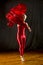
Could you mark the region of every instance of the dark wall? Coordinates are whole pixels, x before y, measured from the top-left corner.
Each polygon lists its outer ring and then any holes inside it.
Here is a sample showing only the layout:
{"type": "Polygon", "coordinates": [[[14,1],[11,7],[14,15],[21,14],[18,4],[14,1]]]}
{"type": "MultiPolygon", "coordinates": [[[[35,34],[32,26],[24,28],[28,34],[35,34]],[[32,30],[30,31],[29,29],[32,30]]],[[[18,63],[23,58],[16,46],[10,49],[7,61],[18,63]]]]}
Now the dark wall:
{"type": "Polygon", "coordinates": [[[27,18],[26,23],[27,21],[30,26],[32,30],[32,31],[30,34],[28,30],[26,30],[27,39],[26,40],[26,48],[24,49],[29,50],[39,50],[37,49],[41,50],[39,49],[43,50],[43,1],[39,0],[41,1],[37,0],[25,0],[27,1],[23,0],[5,0],[7,1],[1,0],[0,3],[0,51],[3,50],[15,50],[16,49],[17,51],[18,47],[18,44],[16,38],[17,29],[16,25],[11,28],[10,28],[6,25],[7,23],[7,19],[5,17],[6,13],[8,13],[11,8],[15,6],[19,3],[23,3],[27,5],[27,11],[26,15],[27,13],[27,18]]]}

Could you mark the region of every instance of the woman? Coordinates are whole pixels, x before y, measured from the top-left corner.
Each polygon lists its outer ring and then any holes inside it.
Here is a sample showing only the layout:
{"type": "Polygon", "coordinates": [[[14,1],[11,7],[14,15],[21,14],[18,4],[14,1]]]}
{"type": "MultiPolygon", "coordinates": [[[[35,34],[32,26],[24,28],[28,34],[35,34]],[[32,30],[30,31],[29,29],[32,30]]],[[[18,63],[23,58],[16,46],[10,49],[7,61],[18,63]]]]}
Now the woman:
{"type": "Polygon", "coordinates": [[[20,57],[22,61],[24,61],[23,54],[24,56],[24,51],[26,42],[26,38],[25,29],[28,29],[31,33],[31,29],[28,24],[28,23],[25,22],[25,21],[27,17],[25,14],[27,9],[25,8],[27,7],[23,4],[18,4],[18,5],[11,9],[10,11],[6,16],[6,18],[10,21],[6,24],[10,27],[11,27],[15,24],[17,24],[17,31],[18,29],[17,34],[17,39],[19,46],[20,57]]]}

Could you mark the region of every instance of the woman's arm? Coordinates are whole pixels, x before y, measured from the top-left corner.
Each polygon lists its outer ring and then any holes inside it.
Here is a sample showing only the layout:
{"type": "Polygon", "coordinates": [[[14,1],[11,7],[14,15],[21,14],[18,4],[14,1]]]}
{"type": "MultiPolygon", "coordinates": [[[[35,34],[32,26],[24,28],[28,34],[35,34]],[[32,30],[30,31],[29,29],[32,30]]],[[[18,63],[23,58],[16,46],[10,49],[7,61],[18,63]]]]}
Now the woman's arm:
{"type": "Polygon", "coordinates": [[[28,16],[24,14],[24,23],[25,21],[27,17],[28,16]]]}
{"type": "Polygon", "coordinates": [[[31,32],[31,29],[27,22],[25,22],[25,21],[27,17],[24,13],[24,23],[26,27],[26,29],[27,27],[30,32],[31,32]]]}
{"type": "Polygon", "coordinates": [[[26,25],[29,31],[31,32],[31,29],[27,22],[26,21],[26,25]]]}

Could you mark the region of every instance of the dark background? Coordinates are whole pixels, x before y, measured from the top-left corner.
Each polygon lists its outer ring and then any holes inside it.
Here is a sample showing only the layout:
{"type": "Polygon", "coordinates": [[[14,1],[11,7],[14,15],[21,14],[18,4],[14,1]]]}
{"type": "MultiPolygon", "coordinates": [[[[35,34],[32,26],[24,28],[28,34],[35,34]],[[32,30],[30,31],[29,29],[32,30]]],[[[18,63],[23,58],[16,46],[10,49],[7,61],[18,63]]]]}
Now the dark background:
{"type": "Polygon", "coordinates": [[[5,17],[6,13],[8,13],[12,7],[16,6],[18,3],[23,3],[27,5],[27,11],[26,15],[27,13],[27,18],[26,23],[27,21],[30,26],[32,30],[32,31],[30,34],[28,30],[26,30],[26,34],[27,38],[26,41],[26,45],[25,50],[43,50],[43,0],[8,0],[4,1],[6,0],[1,0],[0,3],[0,51],[6,51],[13,50],[11,51],[16,50],[18,50],[18,44],[16,38],[17,29],[16,25],[11,28],[10,28],[6,25],[7,23],[7,19],[5,17]]]}

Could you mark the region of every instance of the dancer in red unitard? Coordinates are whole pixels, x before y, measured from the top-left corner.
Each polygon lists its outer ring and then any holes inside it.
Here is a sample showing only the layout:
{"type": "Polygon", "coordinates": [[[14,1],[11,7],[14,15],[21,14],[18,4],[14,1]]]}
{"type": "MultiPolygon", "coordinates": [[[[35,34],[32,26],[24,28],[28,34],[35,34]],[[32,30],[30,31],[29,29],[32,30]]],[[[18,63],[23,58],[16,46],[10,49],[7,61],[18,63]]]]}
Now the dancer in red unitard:
{"type": "Polygon", "coordinates": [[[11,27],[15,24],[17,24],[17,39],[19,46],[20,57],[23,62],[24,60],[24,56],[23,58],[24,52],[24,51],[26,43],[26,35],[25,30],[28,29],[31,33],[31,28],[29,26],[27,22],[25,22],[26,18],[27,18],[26,13],[27,10],[26,5],[22,4],[18,4],[18,5],[11,9],[9,13],[6,14],[6,18],[9,20],[7,24],[10,28],[11,27]]]}

